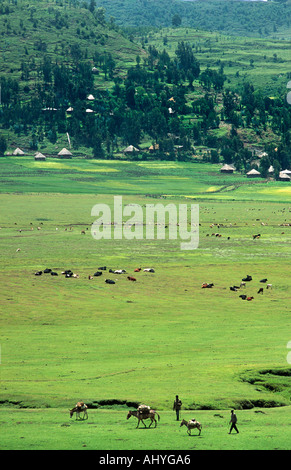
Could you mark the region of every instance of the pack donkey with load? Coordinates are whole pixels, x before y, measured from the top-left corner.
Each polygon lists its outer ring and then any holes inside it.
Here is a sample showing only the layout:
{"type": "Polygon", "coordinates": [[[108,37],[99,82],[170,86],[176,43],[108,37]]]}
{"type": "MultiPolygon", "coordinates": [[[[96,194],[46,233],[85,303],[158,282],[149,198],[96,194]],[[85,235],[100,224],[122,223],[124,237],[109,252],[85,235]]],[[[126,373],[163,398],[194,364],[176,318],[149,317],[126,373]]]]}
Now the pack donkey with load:
{"type": "Polygon", "coordinates": [[[150,406],[144,405],[140,405],[137,410],[133,411],[129,411],[127,415],[127,419],[128,419],[132,416],[134,416],[138,419],[138,423],[136,427],[137,428],[138,428],[141,421],[146,429],[146,423],[145,425],[144,420],[149,419],[151,419],[151,424],[150,422],[149,429],[153,423],[154,422],[155,423],[155,427],[157,427],[157,423],[156,416],[158,417],[158,422],[160,419],[158,412],[150,408],[150,406]]]}

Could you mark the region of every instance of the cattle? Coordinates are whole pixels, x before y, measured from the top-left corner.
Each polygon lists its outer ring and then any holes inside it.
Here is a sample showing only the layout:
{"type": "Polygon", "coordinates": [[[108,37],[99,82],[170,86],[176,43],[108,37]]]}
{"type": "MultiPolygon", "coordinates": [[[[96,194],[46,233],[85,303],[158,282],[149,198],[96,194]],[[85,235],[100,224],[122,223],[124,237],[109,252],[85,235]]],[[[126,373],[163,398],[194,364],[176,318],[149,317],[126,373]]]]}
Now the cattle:
{"type": "Polygon", "coordinates": [[[245,300],[250,301],[254,299],[254,298],[252,295],[251,297],[247,297],[247,299],[245,300]]]}
{"type": "Polygon", "coordinates": [[[53,271],[51,269],[47,268],[44,270],[44,273],[50,273],[53,271]]]}
{"type": "Polygon", "coordinates": [[[90,274],[88,277],[89,280],[93,280],[93,278],[90,274]]]}
{"type": "Polygon", "coordinates": [[[242,300],[246,300],[247,296],[243,294],[239,296],[242,300]]]}
{"type": "Polygon", "coordinates": [[[103,273],[100,271],[98,271],[94,273],[94,276],[97,277],[102,275],[103,273]]]}
{"type": "Polygon", "coordinates": [[[141,270],[141,268],[138,268],[134,269],[134,272],[140,272],[141,270]]]}
{"type": "Polygon", "coordinates": [[[263,288],[260,288],[257,293],[259,294],[262,293],[263,295],[263,288]]]}
{"type": "Polygon", "coordinates": [[[20,252],[21,250],[22,249],[18,248],[17,247],[16,252],[20,252]]]}
{"type": "Polygon", "coordinates": [[[52,270],[50,274],[53,276],[58,276],[58,273],[53,271],[52,270]]]}
{"type": "Polygon", "coordinates": [[[122,269],[118,270],[114,270],[113,273],[116,274],[122,274],[126,273],[126,270],[122,269]]]}
{"type": "Polygon", "coordinates": [[[246,283],[245,282],[241,282],[240,285],[240,287],[246,287],[246,283]]]}
{"type": "Polygon", "coordinates": [[[74,273],[70,270],[64,270],[66,271],[62,271],[61,274],[63,274],[67,277],[71,277],[73,274],[74,273]]]}
{"type": "Polygon", "coordinates": [[[35,276],[39,276],[42,275],[42,271],[37,271],[36,273],[35,271],[35,276]]]}
{"type": "Polygon", "coordinates": [[[267,284],[267,289],[272,289],[272,284],[267,284]]]}
{"type": "Polygon", "coordinates": [[[252,276],[248,275],[246,277],[241,280],[244,282],[248,282],[252,280],[252,276]]]}
{"type": "Polygon", "coordinates": [[[261,234],[256,234],[251,236],[253,236],[253,239],[259,239],[261,236],[261,234]]]}
{"type": "Polygon", "coordinates": [[[106,283],[111,284],[115,284],[115,281],[110,279],[106,279],[105,282],[106,283]]]}
{"type": "Polygon", "coordinates": [[[152,268],[146,268],[142,270],[144,271],[142,272],[149,272],[153,273],[156,271],[152,268]]]}
{"type": "Polygon", "coordinates": [[[85,234],[86,233],[84,229],[83,231],[82,229],[81,234],[85,234]]]}
{"type": "Polygon", "coordinates": [[[136,281],[136,278],[129,276],[126,278],[131,281],[136,281]]]}
{"type": "Polygon", "coordinates": [[[203,283],[201,287],[204,288],[211,288],[215,285],[212,283],[203,283]]]}
{"type": "Polygon", "coordinates": [[[102,271],[107,269],[107,267],[105,266],[101,267],[100,267],[97,269],[102,271]]]}
{"type": "Polygon", "coordinates": [[[266,278],[259,281],[262,283],[266,283],[268,279],[266,278]]]}
{"type": "Polygon", "coordinates": [[[239,288],[235,286],[231,286],[230,289],[231,291],[235,291],[235,293],[238,289],[239,288]]]}

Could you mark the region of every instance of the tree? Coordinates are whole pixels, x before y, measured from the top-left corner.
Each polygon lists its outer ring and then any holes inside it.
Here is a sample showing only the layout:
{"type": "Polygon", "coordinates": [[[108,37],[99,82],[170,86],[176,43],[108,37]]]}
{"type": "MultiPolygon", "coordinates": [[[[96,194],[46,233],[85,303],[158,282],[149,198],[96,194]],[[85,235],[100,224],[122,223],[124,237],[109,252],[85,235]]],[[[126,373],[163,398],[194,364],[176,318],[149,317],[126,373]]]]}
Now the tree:
{"type": "Polygon", "coordinates": [[[181,25],[182,21],[181,17],[177,14],[175,14],[172,18],[172,25],[175,27],[179,27],[181,25]]]}
{"type": "Polygon", "coordinates": [[[0,135],[0,156],[4,156],[4,154],[7,149],[7,143],[6,138],[2,135],[0,135]]]}

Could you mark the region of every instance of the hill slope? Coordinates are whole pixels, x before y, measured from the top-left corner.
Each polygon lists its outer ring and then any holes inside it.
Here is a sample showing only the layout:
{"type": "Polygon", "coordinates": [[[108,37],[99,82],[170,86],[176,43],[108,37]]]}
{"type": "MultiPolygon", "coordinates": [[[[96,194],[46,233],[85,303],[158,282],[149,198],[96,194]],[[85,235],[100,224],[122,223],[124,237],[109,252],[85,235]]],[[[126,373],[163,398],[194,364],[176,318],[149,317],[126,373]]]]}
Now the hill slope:
{"type": "Polygon", "coordinates": [[[83,8],[76,2],[54,2],[18,0],[17,4],[13,4],[0,0],[0,54],[3,59],[0,63],[0,75],[20,79],[24,87],[29,81],[29,86],[34,86],[34,82],[38,80],[37,65],[43,62],[45,56],[49,57],[51,62],[71,65],[83,59],[89,61],[94,65],[101,54],[110,53],[121,73],[125,63],[130,62],[135,58],[140,49],[119,33],[116,27],[107,25],[104,19],[104,8],[96,8],[93,14],[89,9],[83,8]]]}
{"type": "Polygon", "coordinates": [[[264,37],[270,36],[283,39],[290,39],[291,5],[287,3],[261,2],[242,2],[226,0],[211,0],[207,1],[201,0],[194,1],[168,0],[99,0],[98,4],[104,6],[109,17],[112,15],[116,17],[117,24],[127,27],[132,26],[168,27],[173,24],[177,26],[181,24],[186,27],[190,27],[212,31],[218,31],[233,35],[264,37]]]}

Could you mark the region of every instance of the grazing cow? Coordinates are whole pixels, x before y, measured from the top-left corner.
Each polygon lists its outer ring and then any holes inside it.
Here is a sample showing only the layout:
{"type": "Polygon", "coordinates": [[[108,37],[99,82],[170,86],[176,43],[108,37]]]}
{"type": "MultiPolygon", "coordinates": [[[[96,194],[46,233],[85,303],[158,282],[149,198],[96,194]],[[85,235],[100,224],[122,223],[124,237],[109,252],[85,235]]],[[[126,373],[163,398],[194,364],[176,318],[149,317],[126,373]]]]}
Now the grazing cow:
{"type": "Polygon", "coordinates": [[[203,283],[201,287],[204,288],[211,288],[215,285],[212,283],[203,283]]]}
{"type": "Polygon", "coordinates": [[[252,280],[252,276],[248,275],[246,277],[241,280],[244,282],[248,282],[252,280]]]}
{"type": "Polygon", "coordinates": [[[111,284],[115,284],[115,281],[114,281],[110,279],[106,279],[105,282],[106,283],[111,284]]]}
{"type": "Polygon", "coordinates": [[[64,270],[66,271],[62,271],[61,274],[65,274],[66,277],[71,277],[73,274],[74,273],[70,270],[64,270]]]}
{"type": "Polygon", "coordinates": [[[246,283],[245,282],[241,282],[240,285],[240,287],[246,287],[246,283]]]}
{"type": "Polygon", "coordinates": [[[44,273],[50,273],[53,271],[51,269],[47,268],[44,270],[44,273]]]}
{"type": "Polygon", "coordinates": [[[201,434],[202,426],[199,422],[194,419],[187,421],[184,418],[181,422],[180,427],[184,425],[187,427],[187,431],[188,435],[191,435],[191,430],[197,428],[199,431],[199,435],[201,434]]]}
{"type": "Polygon", "coordinates": [[[243,295],[238,296],[243,299],[241,300],[246,300],[247,296],[243,294],[243,295]]]}
{"type": "Polygon", "coordinates": [[[268,279],[266,278],[259,281],[262,283],[266,283],[268,279]]]}
{"type": "Polygon", "coordinates": [[[239,288],[235,286],[231,286],[230,289],[231,291],[235,291],[235,293],[238,289],[239,288]]]}
{"type": "Polygon", "coordinates": [[[257,293],[259,294],[262,293],[263,295],[263,288],[260,288],[257,293]]]}
{"type": "Polygon", "coordinates": [[[255,298],[251,296],[252,297],[247,297],[247,299],[245,300],[250,301],[254,299],[255,298]]]}
{"type": "Polygon", "coordinates": [[[136,278],[129,276],[126,278],[131,281],[136,281],[136,278]]]}
{"type": "Polygon", "coordinates": [[[141,268],[137,268],[133,271],[136,272],[140,272],[141,270],[141,268]]]}
{"type": "Polygon", "coordinates": [[[272,284],[267,284],[267,289],[272,289],[272,284]]]}
{"type": "Polygon", "coordinates": [[[262,234],[255,234],[257,235],[253,235],[253,239],[259,239],[261,235],[262,234]]]}
{"type": "Polygon", "coordinates": [[[102,275],[103,273],[100,271],[98,271],[94,273],[94,276],[97,277],[102,275]]]}
{"type": "Polygon", "coordinates": [[[81,401],[76,404],[75,407],[70,410],[70,418],[72,417],[75,412],[76,414],[76,419],[81,419],[80,414],[82,411],[83,413],[83,418],[82,418],[84,421],[85,417],[88,419],[88,415],[87,410],[88,409],[87,405],[83,402],[81,401]]]}
{"type": "Polygon", "coordinates": [[[157,427],[157,421],[155,417],[156,414],[158,416],[158,420],[160,420],[160,417],[156,410],[151,409],[149,410],[145,410],[142,412],[138,410],[132,411],[130,410],[127,415],[127,419],[128,419],[132,416],[134,416],[138,419],[138,423],[136,427],[137,428],[139,427],[140,421],[142,422],[146,429],[146,426],[143,420],[147,419],[151,419],[151,422],[149,426],[150,428],[153,422],[155,423],[155,427],[157,427]]]}

